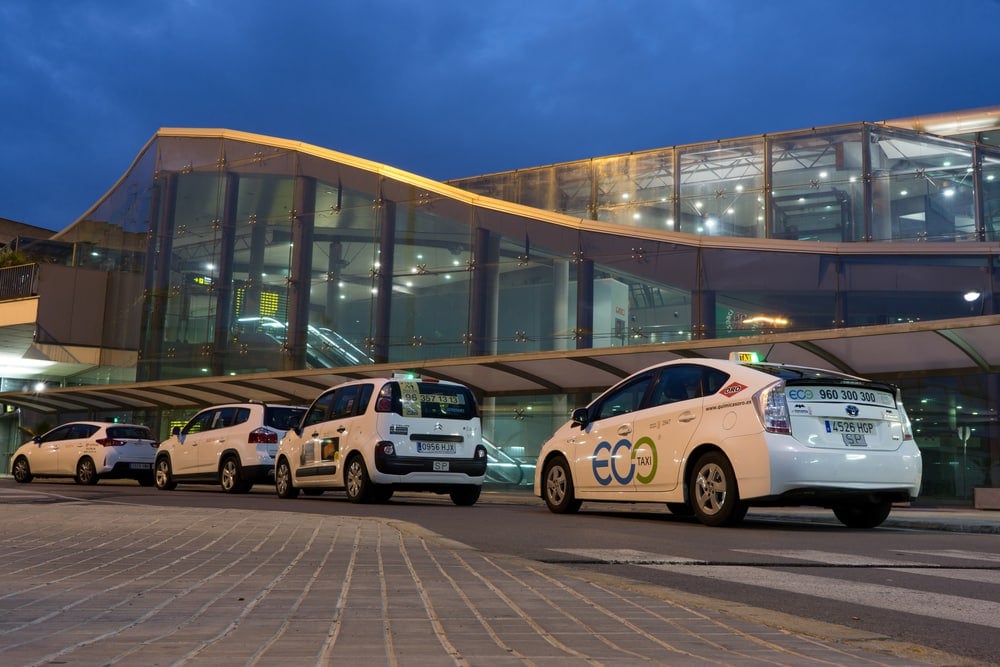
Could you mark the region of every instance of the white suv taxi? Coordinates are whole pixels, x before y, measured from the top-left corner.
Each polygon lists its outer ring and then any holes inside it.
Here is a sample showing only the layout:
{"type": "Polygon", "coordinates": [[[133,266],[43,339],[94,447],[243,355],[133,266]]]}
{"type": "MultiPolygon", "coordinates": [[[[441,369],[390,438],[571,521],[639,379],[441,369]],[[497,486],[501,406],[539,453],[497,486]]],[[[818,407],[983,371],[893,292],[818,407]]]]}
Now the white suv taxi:
{"type": "Polygon", "coordinates": [[[275,465],[275,486],[279,498],[296,498],[301,490],[308,495],[317,495],[326,490],[344,488],[350,502],[385,502],[397,489],[448,493],[456,505],[472,505],[478,500],[487,465],[487,452],[482,440],[479,409],[473,394],[465,385],[398,374],[391,378],[351,381],[327,390],[314,401],[299,426],[294,427],[280,442],[275,465]]]}
{"type": "Polygon", "coordinates": [[[534,491],[554,513],[575,512],[584,501],[664,502],[674,514],[695,515],[702,523],[714,526],[735,525],[743,519],[750,505],[773,506],[809,505],[831,508],[841,523],[854,528],[873,528],[885,521],[894,502],[914,501],[920,490],[923,462],[898,390],[892,385],[825,370],[761,362],[752,353],[734,353],[730,360],[676,360],[639,371],[602,394],[588,406],[574,411],[571,419],[542,446],[536,471],[534,491]]]}
{"type": "Polygon", "coordinates": [[[280,440],[293,423],[298,423],[305,411],[304,407],[254,403],[236,403],[213,406],[200,411],[182,427],[173,427],[171,437],[159,445],[155,458],[155,484],[159,490],[173,490],[179,482],[188,483],[219,484],[227,493],[246,493],[257,483],[273,481],[274,457],[280,440]]]}

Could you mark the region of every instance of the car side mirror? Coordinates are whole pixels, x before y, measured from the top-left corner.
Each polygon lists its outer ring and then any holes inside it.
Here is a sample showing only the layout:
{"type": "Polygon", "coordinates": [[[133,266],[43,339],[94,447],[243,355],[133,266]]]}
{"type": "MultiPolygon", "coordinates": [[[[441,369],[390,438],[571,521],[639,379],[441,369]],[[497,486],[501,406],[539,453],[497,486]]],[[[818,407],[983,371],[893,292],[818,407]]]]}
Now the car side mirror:
{"type": "Polygon", "coordinates": [[[37,435],[32,438],[33,442],[37,444],[42,444],[42,439],[40,435],[37,435]]]}
{"type": "Polygon", "coordinates": [[[301,424],[297,423],[297,424],[292,425],[290,430],[298,437],[301,437],[302,433],[302,429],[301,424]]]}
{"type": "Polygon", "coordinates": [[[587,408],[577,408],[572,413],[571,420],[574,425],[584,428],[589,424],[589,414],[587,408]]]}
{"type": "Polygon", "coordinates": [[[174,436],[179,436],[181,432],[181,427],[179,426],[173,426],[171,430],[171,435],[174,436]]]}

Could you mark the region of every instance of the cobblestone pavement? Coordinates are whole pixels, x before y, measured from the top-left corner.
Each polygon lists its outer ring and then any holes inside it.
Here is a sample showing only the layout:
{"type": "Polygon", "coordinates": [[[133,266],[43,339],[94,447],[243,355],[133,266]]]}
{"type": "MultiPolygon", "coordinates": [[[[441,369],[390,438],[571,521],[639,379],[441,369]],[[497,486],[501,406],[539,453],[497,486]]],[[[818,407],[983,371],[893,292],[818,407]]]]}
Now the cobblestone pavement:
{"type": "Polygon", "coordinates": [[[480,552],[401,522],[292,513],[194,508],[171,509],[90,502],[49,503],[39,494],[17,490],[4,501],[0,550],[0,665],[360,665],[636,665],[873,665],[962,664],[949,656],[846,628],[788,618],[778,614],[557,566],[480,552]]]}

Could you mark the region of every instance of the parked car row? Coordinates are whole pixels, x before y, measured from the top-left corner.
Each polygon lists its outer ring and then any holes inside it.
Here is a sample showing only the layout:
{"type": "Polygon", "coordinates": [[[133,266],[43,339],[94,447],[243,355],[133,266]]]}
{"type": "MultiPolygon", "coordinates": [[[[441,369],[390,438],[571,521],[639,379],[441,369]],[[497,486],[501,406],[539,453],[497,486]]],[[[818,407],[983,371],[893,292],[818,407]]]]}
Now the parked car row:
{"type": "Polygon", "coordinates": [[[72,477],[80,484],[94,484],[101,478],[132,478],[166,492],[180,484],[217,484],[227,493],[247,493],[256,483],[274,484],[279,498],[296,498],[300,492],[316,496],[328,490],[343,490],[352,502],[384,502],[398,489],[447,493],[456,505],[472,505],[478,500],[487,466],[487,450],[483,443],[479,407],[471,390],[460,384],[401,375],[390,378],[351,381],[323,392],[308,408],[252,402],[217,405],[201,410],[184,425],[173,428],[170,437],[157,445],[146,426],[84,422],[67,423],[22,445],[12,456],[11,472],[17,482],[29,482],[34,477],[72,477]]]}
{"type": "MultiPolygon", "coordinates": [[[[736,354],[730,360],[692,359],[665,362],[634,373],[580,409],[542,446],[535,472],[534,491],[554,513],[575,513],[584,501],[664,502],[673,514],[692,515],[708,526],[738,525],[751,505],[811,505],[831,508],[841,522],[852,528],[873,528],[886,520],[894,502],[914,501],[920,490],[923,462],[897,387],[829,370],[763,362],[751,354],[736,354]]],[[[157,446],[143,426],[82,422],[64,425],[20,447],[12,459],[11,472],[19,483],[37,476],[71,475],[80,483],[95,483],[100,477],[130,477],[168,491],[183,483],[218,483],[226,493],[246,493],[255,483],[272,483],[281,499],[342,489],[351,502],[385,502],[398,489],[447,493],[456,505],[473,505],[479,498],[489,456],[482,434],[478,405],[471,391],[462,384],[402,376],[351,381],[324,391],[308,408],[249,403],[218,405],[201,411],[157,446]]]]}

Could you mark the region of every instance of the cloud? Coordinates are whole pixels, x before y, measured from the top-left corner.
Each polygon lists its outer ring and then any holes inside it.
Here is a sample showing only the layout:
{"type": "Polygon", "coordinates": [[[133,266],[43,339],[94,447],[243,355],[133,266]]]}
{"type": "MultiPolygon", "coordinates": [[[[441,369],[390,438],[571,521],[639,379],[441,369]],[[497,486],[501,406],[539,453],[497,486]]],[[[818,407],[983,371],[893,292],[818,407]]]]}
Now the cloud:
{"type": "Polygon", "coordinates": [[[0,168],[0,216],[62,228],[104,194],[159,127],[225,127],[309,142],[387,163],[434,178],[448,178],[687,143],[831,124],[885,119],[996,104],[999,46],[989,28],[1000,24],[998,3],[964,3],[951,8],[926,0],[890,0],[850,10],[823,3],[786,0],[757,3],[723,0],[658,1],[550,0],[546,2],[441,0],[303,0],[279,4],[258,0],[175,0],[149,4],[116,0],[7,0],[0,8],[6,39],[0,43],[3,159],[0,168]]]}

